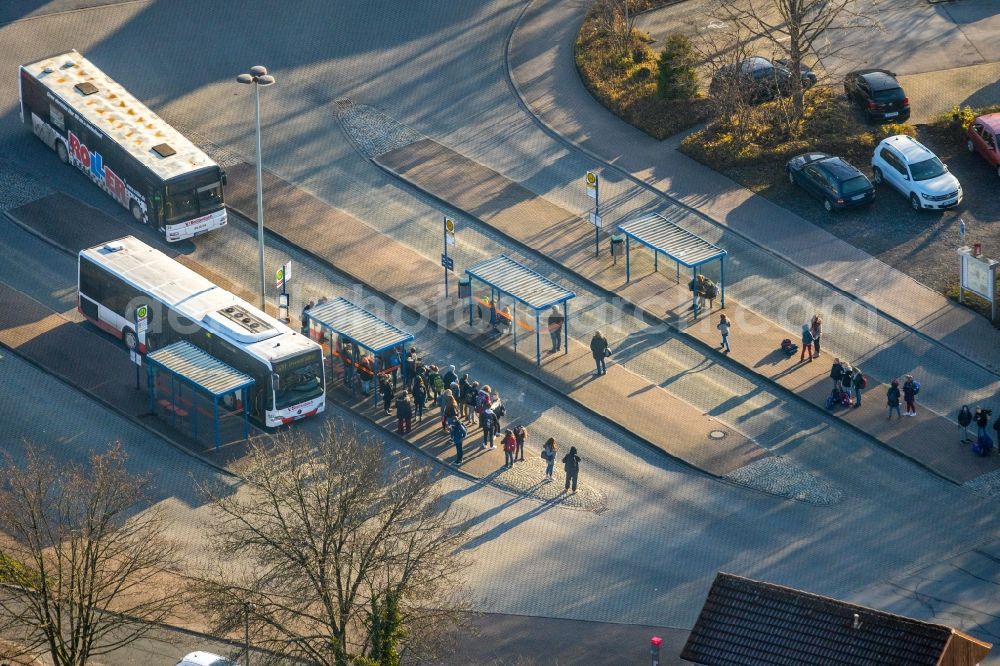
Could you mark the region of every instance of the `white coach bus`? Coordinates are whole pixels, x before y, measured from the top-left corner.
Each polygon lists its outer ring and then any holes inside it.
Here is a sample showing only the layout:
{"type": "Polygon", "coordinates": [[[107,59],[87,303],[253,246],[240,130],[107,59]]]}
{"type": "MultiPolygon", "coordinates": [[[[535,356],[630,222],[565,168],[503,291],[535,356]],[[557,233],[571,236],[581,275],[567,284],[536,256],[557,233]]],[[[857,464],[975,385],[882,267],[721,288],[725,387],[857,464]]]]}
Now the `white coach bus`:
{"type": "Polygon", "coordinates": [[[249,415],[266,427],[275,427],[323,412],[325,408],[325,382],[322,349],[318,344],[136,238],[130,236],[81,251],[78,258],[78,310],[92,323],[123,341],[125,348],[144,353],[183,339],[256,380],[249,394],[249,415]],[[146,345],[140,345],[135,332],[135,307],[148,304],[146,345]]]}
{"type": "Polygon", "coordinates": [[[21,120],[32,127],[34,134],[56,152],[62,162],[76,167],[131,213],[137,221],[156,226],[170,243],[179,241],[225,226],[227,221],[223,192],[226,176],[217,163],[93,64],[74,50],[21,66],[19,80],[21,120]]]}

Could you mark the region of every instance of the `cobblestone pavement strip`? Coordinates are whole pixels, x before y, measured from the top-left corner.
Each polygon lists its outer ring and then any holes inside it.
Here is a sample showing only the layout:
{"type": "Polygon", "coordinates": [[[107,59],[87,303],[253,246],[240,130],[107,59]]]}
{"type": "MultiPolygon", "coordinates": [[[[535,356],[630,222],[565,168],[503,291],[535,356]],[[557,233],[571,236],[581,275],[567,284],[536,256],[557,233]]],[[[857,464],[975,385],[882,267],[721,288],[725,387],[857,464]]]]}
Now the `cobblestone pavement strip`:
{"type": "MultiPolygon", "coordinates": [[[[604,255],[595,258],[588,243],[591,231],[570,212],[536,196],[502,176],[430,140],[422,139],[377,157],[377,163],[417,187],[457,207],[591,281],[663,318],[710,347],[719,347],[714,317],[705,316],[696,321],[691,318],[687,275],[676,281],[672,272],[649,273],[648,262],[637,262],[632,275],[641,276],[626,284],[624,265],[604,255]]],[[[822,404],[831,391],[828,361],[840,356],[864,369],[870,378],[869,399],[857,410],[836,410],[836,415],[912,459],[958,484],[1000,468],[1000,460],[979,458],[969,451],[955,451],[955,426],[951,419],[922,408],[916,418],[897,425],[884,424],[882,397],[891,379],[901,376],[899,367],[893,374],[878,374],[886,370],[878,357],[892,347],[868,350],[861,356],[849,356],[841,351],[842,337],[836,336],[820,362],[803,364],[784,356],[777,347],[783,338],[799,339],[798,330],[785,330],[742,306],[730,296],[727,312],[732,321],[731,358],[815,404],[822,404]]],[[[954,365],[932,366],[933,359],[926,356],[921,364],[905,366],[905,371],[921,378],[944,377],[954,370],[954,365]]],[[[997,387],[997,379],[990,374],[987,386],[997,387]]],[[[969,372],[988,373],[974,366],[969,372]]],[[[621,351],[621,341],[613,345],[621,351]]]]}

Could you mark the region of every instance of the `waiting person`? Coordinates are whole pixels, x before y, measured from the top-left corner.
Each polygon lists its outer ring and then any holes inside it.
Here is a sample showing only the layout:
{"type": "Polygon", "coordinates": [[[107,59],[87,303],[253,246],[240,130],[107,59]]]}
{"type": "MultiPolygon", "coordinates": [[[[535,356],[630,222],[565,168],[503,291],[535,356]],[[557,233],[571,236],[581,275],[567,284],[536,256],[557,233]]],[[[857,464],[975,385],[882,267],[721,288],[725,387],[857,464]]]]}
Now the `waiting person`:
{"type": "MultiPolygon", "coordinates": [[[[704,276],[699,274],[689,282],[689,288],[693,293],[693,298],[697,297],[697,308],[704,308],[705,298],[704,276]]],[[[695,309],[695,305],[693,304],[691,309],[695,309]]]]}
{"type": "Polygon", "coordinates": [[[901,393],[899,387],[899,383],[897,379],[893,379],[887,392],[888,420],[890,420],[894,409],[899,420],[901,419],[900,406],[900,401],[901,393]]]}
{"type": "MultiPolygon", "coordinates": [[[[393,390],[396,391],[398,376],[399,372],[404,363],[403,350],[401,346],[397,346],[390,355],[389,362],[391,369],[391,373],[393,390]]],[[[404,371],[404,384],[409,382],[408,381],[404,371]]]]}
{"type": "Polygon", "coordinates": [[[546,468],[545,473],[546,479],[550,481],[553,480],[553,473],[557,452],[557,446],[554,438],[550,438],[545,442],[540,456],[546,461],[546,468]]]}
{"type": "Polygon", "coordinates": [[[483,438],[483,443],[482,448],[494,449],[494,439],[496,434],[495,427],[495,416],[492,409],[487,407],[479,416],[479,424],[482,430],[483,438]]]}
{"type": "Polygon", "coordinates": [[[455,465],[461,465],[463,458],[463,447],[464,439],[468,433],[467,429],[458,418],[452,418],[449,423],[449,433],[456,450],[456,454],[455,465]]]}
{"type": "Polygon", "coordinates": [[[394,394],[390,379],[385,375],[380,373],[378,376],[378,389],[382,399],[384,412],[388,416],[391,411],[392,399],[394,394]]]}
{"type": "Polygon", "coordinates": [[[345,341],[341,344],[340,357],[343,369],[343,380],[346,387],[351,387],[351,383],[353,379],[354,368],[353,347],[349,341],[345,341]]]}
{"type": "Polygon", "coordinates": [[[490,385],[485,385],[477,392],[476,397],[475,408],[477,415],[481,416],[482,413],[492,405],[492,391],[490,385]]]}
{"type": "MultiPolygon", "coordinates": [[[[442,376],[443,383],[445,388],[452,388],[452,384],[457,383],[458,379],[455,366],[450,364],[442,376]]],[[[456,395],[454,391],[453,389],[453,395],[456,395]]]]}
{"type": "Polygon", "coordinates": [[[810,363],[813,359],[813,339],[808,324],[803,324],[801,334],[802,348],[800,356],[800,362],[803,362],[807,353],[808,353],[810,363]]]}
{"type": "Polygon", "coordinates": [[[993,428],[996,434],[996,442],[1000,448],[1000,415],[996,419],[993,424],[993,428]]]}
{"type": "Polygon", "coordinates": [[[596,331],[590,342],[590,348],[597,367],[596,377],[606,374],[606,358],[611,355],[608,341],[603,335],[601,331],[596,331]]]}
{"type": "Polygon", "coordinates": [[[515,457],[516,446],[516,439],[512,430],[508,428],[506,429],[502,440],[502,444],[505,456],[505,461],[504,466],[508,468],[513,466],[515,457]]]}
{"type": "Polygon", "coordinates": [[[412,382],[417,373],[416,371],[417,355],[415,347],[411,347],[411,348],[405,359],[405,375],[408,382],[412,382]]]}
{"type": "Polygon", "coordinates": [[[412,396],[416,415],[418,422],[422,422],[422,418],[427,397],[427,392],[422,380],[423,379],[419,379],[414,384],[412,396]]]}
{"type": "Polygon", "coordinates": [[[309,336],[309,322],[307,315],[310,309],[314,306],[314,302],[311,300],[303,306],[301,317],[301,331],[302,335],[309,336]]]}
{"type": "Polygon", "coordinates": [[[829,377],[833,380],[834,386],[838,391],[842,389],[842,384],[844,376],[844,368],[839,358],[835,358],[830,371],[829,377]]]}
{"type": "Polygon", "coordinates": [[[371,385],[374,372],[374,365],[373,360],[370,355],[366,354],[361,358],[358,370],[361,380],[364,394],[367,395],[371,392],[371,385]]]}
{"type": "Polygon", "coordinates": [[[958,423],[963,432],[960,442],[963,443],[969,441],[968,432],[968,427],[973,421],[973,415],[968,405],[962,405],[957,418],[958,423]]]}
{"type": "Polygon", "coordinates": [[[977,426],[977,437],[987,437],[987,427],[989,420],[989,416],[990,410],[985,410],[981,407],[977,407],[975,417],[975,422],[977,426]]]}
{"type": "Polygon", "coordinates": [[[904,382],[902,388],[903,396],[906,406],[906,416],[916,416],[915,402],[915,398],[917,391],[916,385],[912,375],[905,375],[904,382]]]}
{"type": "Polygon", "coordinates": [[[473,381],[469,387],[469,391],[467,395],[467,414],[469,423],[475,423],[478,416],[478,412],[476,408],[479,390],[480,385],[478,381],[473,381]]]}
{"type": "MultiPolygon", "coordinates": [[[[411,432],[412,416],[412,404],[410,399],[410,395],[405,389],[398,394],[396,401],[397,427],[397,433],[402,434],[407,434],[411,432]]],[[[387,378],[385,383],[391,387],[391,381],[387,378]]]]}
{"type": "Polygon", "coordinates": [[[439,399],[441,406],[442,417],[441,422],[443,430],[447,433],[448,431],[447,422],[451,419],[458,419],[458,404],[451,392],[450,389],[445,389],[439,399]]]}
{"type": "Polygon", "coordinates": [[[564,323],[564,319],[557,305],[553,305],[548,317],[547,324],[552,344],[550,352],[553,353],[560,351],[563,337],[562,331],[564,323]]]}
{"type": "Polygon", "coordinates": [[[724,349],[725,353],[730,353],[730,348],[728,340],[730,329],[730,323],[726,315],[722,313],[717,328],[720,332],[722,341],[720,346],[724,349]]]}
{"type": "Polygon", "coordinates": [[[516,442],[515,457],[516,460],[524,461],[524,446],[529,433],[524,426],[519,424],[513,430],[516,442]]]}
{"type": "Polygon", "coordinates": [[[853,388],[855,400],[854,408],[860,407],[861,403],[861,393],[862,389],[866,388],[867,382],[860,368],[854,368],[854,373],[851,379],[851,387],[853,388]]]}
{"type": "Polygon", "coordinates": [[[712,280],[706,277],[699,275],[700,281],[700,287],[699,296],[703,307],[704,301],[708,300],[710,311],[714,306],[714,301],[718,294],[718,287],[712,280]]]}
{"type": "Polygon", "coordinates": [[[814,355],[817,359],[820,355],[820,340],[822,333],[822,319],[818,313],[813,316],[810,325],[810,332],[813,339],[814,355]]]}
{"type": "Polygon", "coordinates": [[[576,447],[571,447],[570,452],[563,458],[563,462],[566,474],[565,489],[568,490],[572,487],[572,492],[576,493],[579,468],[581,458],[577,453],[576,447]]]}
{"type": "Polygon", "coordinates": [[[455,397],[459,400],[461,416],[464,420],[468,421],[469,409],[469,397],[471,390],[471,382],[468,373],[464,373],[459,381],[459,390],[455,397]]]}

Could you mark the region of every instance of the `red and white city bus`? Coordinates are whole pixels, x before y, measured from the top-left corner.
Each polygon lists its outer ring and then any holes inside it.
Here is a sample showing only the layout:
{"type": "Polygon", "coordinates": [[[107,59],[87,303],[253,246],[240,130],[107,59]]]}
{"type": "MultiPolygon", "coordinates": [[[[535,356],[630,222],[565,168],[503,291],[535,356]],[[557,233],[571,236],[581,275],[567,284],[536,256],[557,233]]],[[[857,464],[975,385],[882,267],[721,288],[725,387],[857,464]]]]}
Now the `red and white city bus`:
{"type": "Polygon", "coordinates": [[[325,408],[325,382],[322,349],[317,343],[221,288],[197,273],[137,239],[130,236],[81,251],[78,258],[78,309],[89,321],[122,340],[126,349],[144,353],[183,339],[256,380],[249,394],[249,415],[266,427],[275,427],[323,412],[325,408]],[[148,304],[146,345],[140,345],[135,332],[135,307],[148,304]]]}
{"type": "Polygon", "coordinates": [[[93,64],[74,50],[21,66],[19,80],[22,122],[30,124],[35,135],[56,152],[62,162],[75,166],[131,213],[137,221],[156,226],[169,242],[180,241],[227,225],[223,193],[226,176],[217,163],[93,64]]]}

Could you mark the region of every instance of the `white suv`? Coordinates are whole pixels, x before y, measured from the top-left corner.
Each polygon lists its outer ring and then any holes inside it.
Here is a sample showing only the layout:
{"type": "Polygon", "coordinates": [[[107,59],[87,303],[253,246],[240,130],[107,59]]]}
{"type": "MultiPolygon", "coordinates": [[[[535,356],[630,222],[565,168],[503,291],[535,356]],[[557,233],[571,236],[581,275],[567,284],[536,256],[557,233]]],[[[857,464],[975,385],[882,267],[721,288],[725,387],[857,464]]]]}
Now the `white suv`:
{"type": "Polygon", "coordinates": [[[959,182],[930,150],[911,137],[904,135],[895,135],[882,140],[876,148],[871,163],[876,184],[887,182],[909,199],[914,210],[927,209],[945,209],[959,204],[964,196],[959,182]]]}

